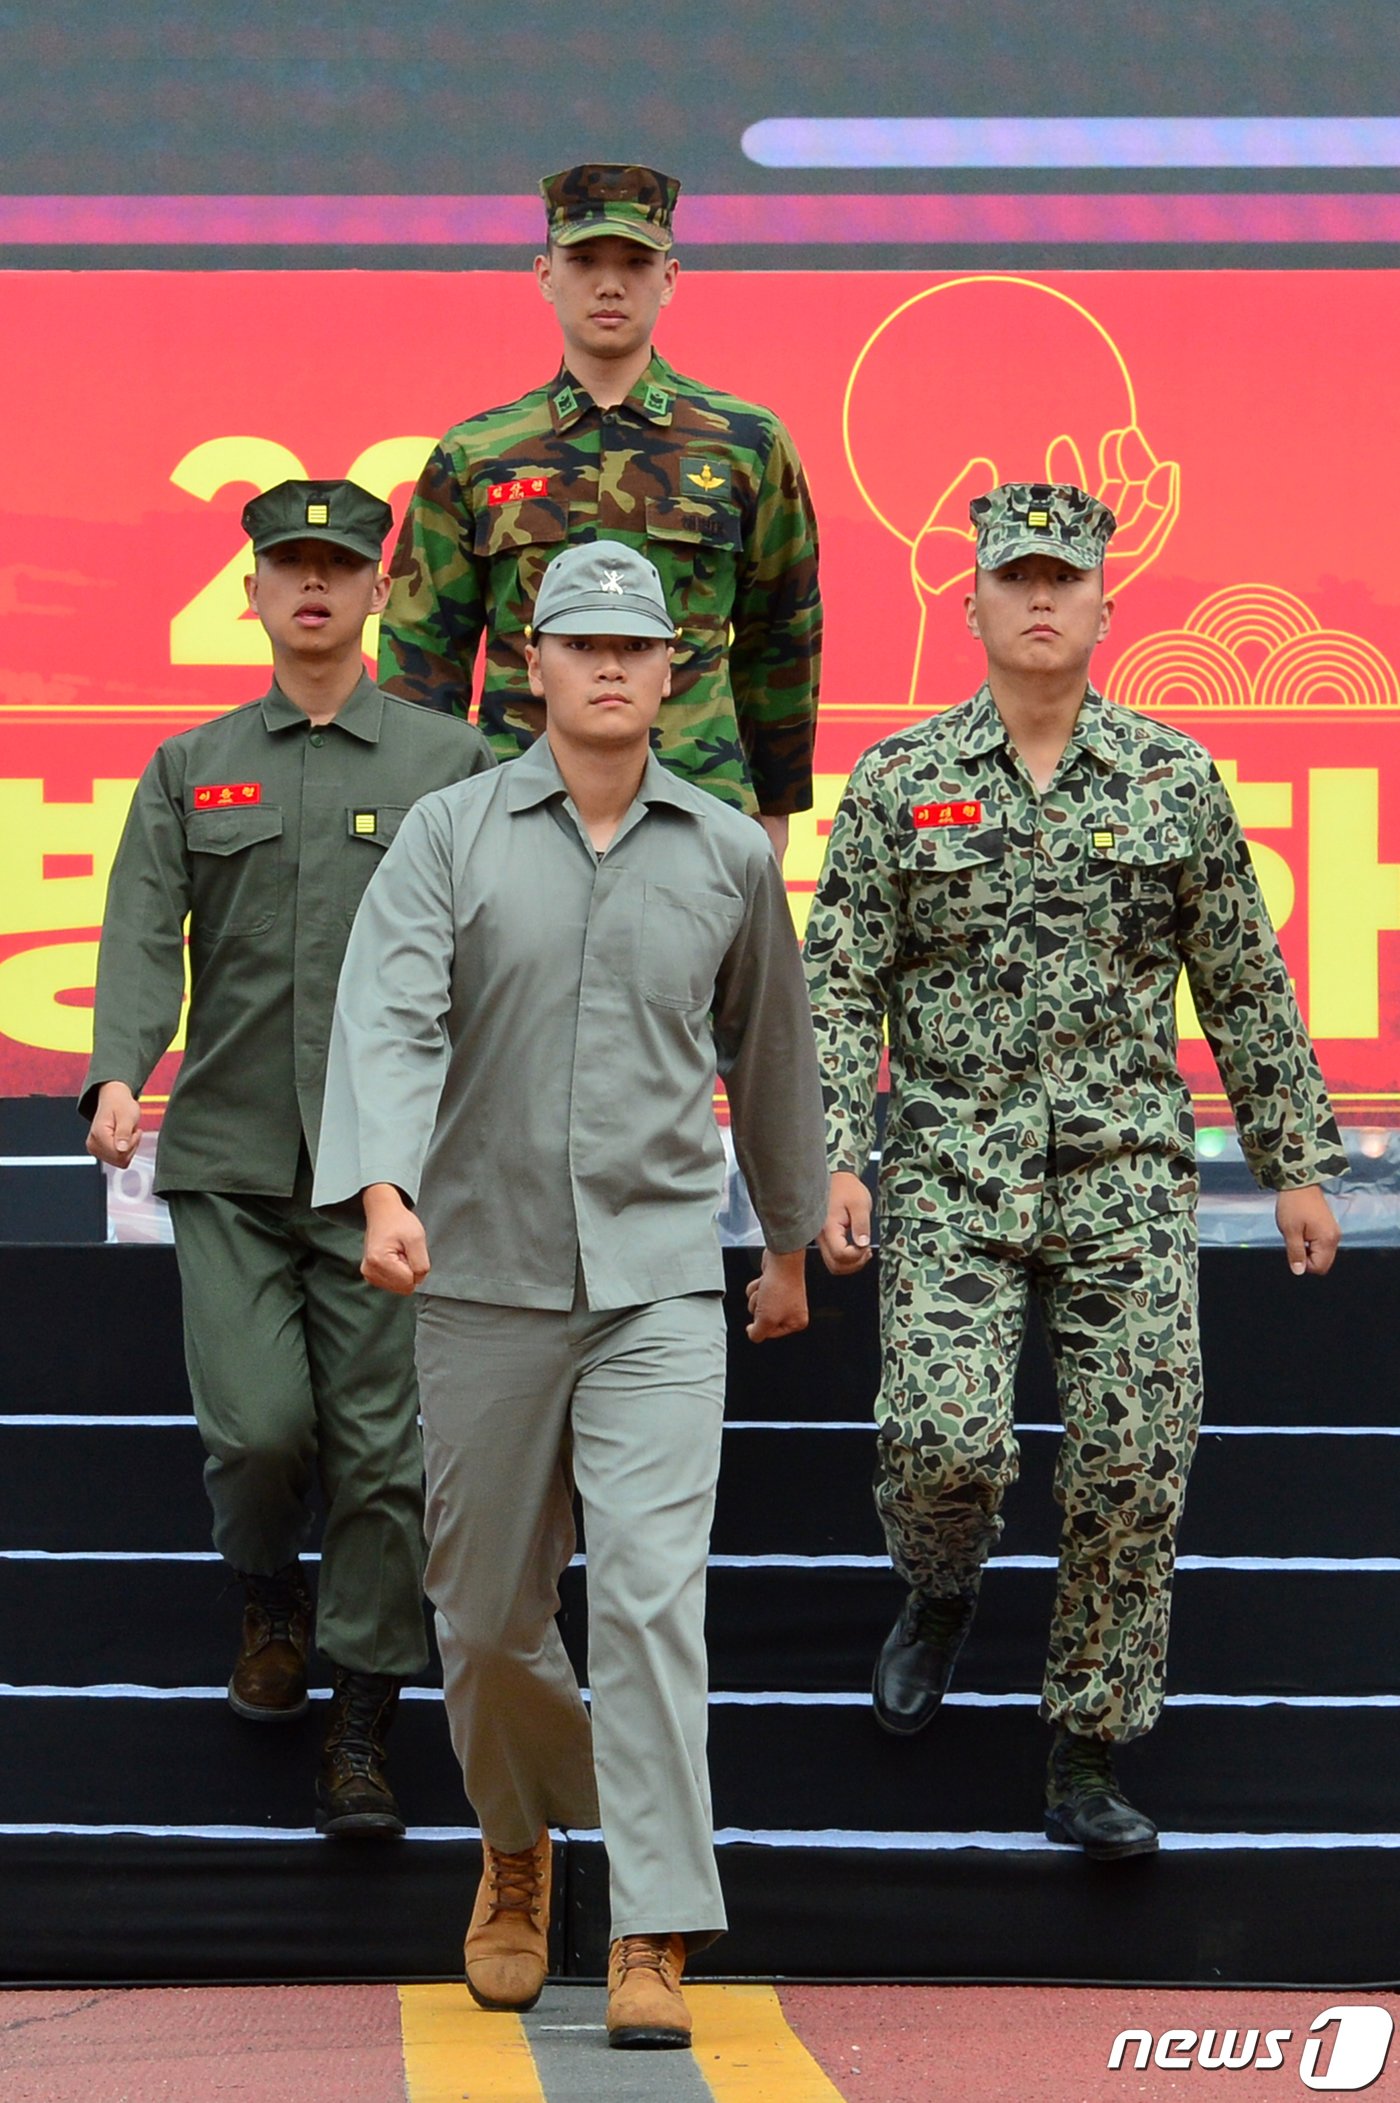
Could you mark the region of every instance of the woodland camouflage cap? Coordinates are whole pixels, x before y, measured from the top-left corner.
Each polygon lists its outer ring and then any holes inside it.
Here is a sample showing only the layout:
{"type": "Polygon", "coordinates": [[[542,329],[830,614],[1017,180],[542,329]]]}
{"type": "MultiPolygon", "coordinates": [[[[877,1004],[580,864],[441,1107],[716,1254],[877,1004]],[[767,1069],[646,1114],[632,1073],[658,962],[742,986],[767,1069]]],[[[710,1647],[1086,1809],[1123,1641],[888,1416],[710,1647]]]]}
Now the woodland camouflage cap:
{"type": "Polygon", "coordinates": [[[615,235],[661,251],[672,246],[671,221],[680,186],[678,179],[646,167],[618,164],[583,164],[542,179],[539,187],[546,203],[549,239],[557,245],[568,246],[598,235],[615,235]]]}

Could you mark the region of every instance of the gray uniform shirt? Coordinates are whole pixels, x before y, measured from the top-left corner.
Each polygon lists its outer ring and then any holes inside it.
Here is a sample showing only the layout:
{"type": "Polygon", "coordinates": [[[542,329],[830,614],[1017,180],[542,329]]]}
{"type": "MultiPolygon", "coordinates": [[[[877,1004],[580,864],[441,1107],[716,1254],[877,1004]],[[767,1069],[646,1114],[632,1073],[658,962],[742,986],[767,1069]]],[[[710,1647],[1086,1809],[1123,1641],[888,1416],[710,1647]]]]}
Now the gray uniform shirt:
{"type": "Polygon", "coordinates": [[[342,1203],[376,1181],[396,1184],[421,1212],[433,1267],[424,1289],[448,1297],[562,1311],[572,1306],[580,1264],[588,1306],[609,1309],[724,1286],[715,1222],[724,1156],[712,1108],[716,1070],[728,1089],[735,1146],[769,1247],[801,1248],[823,1224],[828,1191],[819,1081],[808,1002],[780,873],[760,827],[649,760],[638,795],[604,855],[594,852],[544,737],[509,768],[424,798],[408,815],[361,903],[342,970],[329,1061],[315,1202],[342,1203]]]}

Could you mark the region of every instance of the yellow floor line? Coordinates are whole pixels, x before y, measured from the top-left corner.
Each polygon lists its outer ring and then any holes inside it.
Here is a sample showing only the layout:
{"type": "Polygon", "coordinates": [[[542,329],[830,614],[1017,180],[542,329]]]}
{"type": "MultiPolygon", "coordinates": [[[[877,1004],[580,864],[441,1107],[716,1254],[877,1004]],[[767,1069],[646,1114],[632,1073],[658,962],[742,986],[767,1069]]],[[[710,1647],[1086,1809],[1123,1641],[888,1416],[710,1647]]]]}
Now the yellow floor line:
{"type": "Polygon", "coordinates": [[[403,1986],[398,1990],[407,2103],[477,2103],[545,2103],[544,2094],[520,2017],[478,2009],[463,1984],[403,1986]]]}
{"type": "Polygon", "coordinates": [[[683,1989],[694,2021],[693,2044],[694,2058],[717,2103],[842,2103],[841,2094],[788,2025],[776,1991],[764,1985],[703,1985],[686,1982],[683,1989]]]}

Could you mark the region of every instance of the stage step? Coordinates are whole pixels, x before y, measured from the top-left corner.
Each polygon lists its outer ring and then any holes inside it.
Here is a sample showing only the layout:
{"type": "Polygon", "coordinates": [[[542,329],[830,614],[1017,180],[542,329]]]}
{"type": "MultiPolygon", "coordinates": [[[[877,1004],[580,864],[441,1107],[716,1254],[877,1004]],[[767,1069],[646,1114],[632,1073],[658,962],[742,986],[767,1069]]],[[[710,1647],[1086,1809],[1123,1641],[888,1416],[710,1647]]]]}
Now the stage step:
{"type": "MultiPolygon", "coordinates": [[[[1207,1251],[1202,1270],[1209,1409],[1181,1540],[1169,1706],[1160,1728],[1121,1759],[1125,1780],[1166,1829],[1160,1860],[1098,1869],[1038,1834],[1046,1730],[1036,1715],[1059,1517],[1050,1491],[1058,1436],[1043,1344],[1031,1335],[1017,1381],[1023,1467],[953,1696],[934,1728],[912,1743],[881,1734],[867,1704],[872,1659],[899,1603],[869,1500],[877,1352],[873,1271],[841,1283],[812,1267],[814,1325],[805,1337],[755,1351],[742,1337],[742,1286],[754,1259],[729,1253],[732,1376],[709,1594],[714,1797],[735,1926],[704,1969],[802,1976],[1381,1982],[1394,1968],[1396,1815],[1389,1777],[1400,1696],[1400,1445],[1391,1422],[1400,1344],[1377,1316],[1400,1280],[1400,1255],[1347,1254],[1327,1284],[1295,1282],[1273,1251],[1207,1251]]],[[[0,1833],[0,1929],[25,1979],[418,1977],[452,1973],[475,1872],[475,1844],[438,1697],[429,1684],[408,1695],[395,1730],[395,1770],[412,1834],[401,1848],[339,1849],[311,1833],[311,1789],[324,1704],[288,1727],[241,1725],[222,1700],[241,1604],[212,1553],[181,1353],[173,1253],[168,1248],[0,1249],[0,1584],[0,1721],[10,1782],[0,1833]]],[[[561,1846],[558,1964],[575,1976],[597,1975],[605,1930],[605,1865],[596,1836],[570,1836],[561,1846]]],[[[581,1675],[586,1671],[585,1569],[565,1574],[563,1630],[581,1675]]]]}

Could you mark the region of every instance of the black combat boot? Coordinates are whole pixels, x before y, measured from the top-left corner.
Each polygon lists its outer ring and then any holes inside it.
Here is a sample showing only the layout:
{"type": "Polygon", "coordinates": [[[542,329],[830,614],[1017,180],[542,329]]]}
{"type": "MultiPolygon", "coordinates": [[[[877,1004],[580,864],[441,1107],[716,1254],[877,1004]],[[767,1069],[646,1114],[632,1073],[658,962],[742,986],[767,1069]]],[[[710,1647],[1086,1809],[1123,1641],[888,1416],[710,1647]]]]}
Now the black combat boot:
{"type": "Polygon", "coordinates": [[[228,1685],[228,1702],[236,1714],[249,1721],[285,1721],[301,1717],[308,1707],[307,1664],[313,1608],[296,1561],[267,1576],[239,1572],[245,1595],[240,1649],[228,1685]]]}
{"type": "Polygon", "coordinates": [[[385,1740],[398,1700],[400,1682],[385,1675],[356,1673],[334,1665],[331,1711],[316,1788],[318,1830],[324,1835],[340,1837],[399,1837],[406,1828],[384,1771],[385,1740]]]}
{"type": "Polygon", "coordinates": [[[938,1711],[949,1686],[955,1662],[971,1627],[977,1603],[976,1591],[939,1598],[911,1591],[899,1616],[878,1657],[871,1692],[878,1722],[895,1735],[912,1735],[924,1728],[938,1711]]]}
{"type": "Polygon", "coordinates": [[[1156,1825],[1127,1801],[1115,1779],[1112,1744],[1076,1735],[1062,1725],[1056,1725],[1048,1763],[1044,1828],[1050,1840],[1082,1848],[1091,1859],[1105,1861],[1119,1860],[1157,1852],[1159,1843],[1156,1825]]]}

